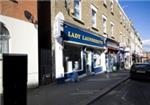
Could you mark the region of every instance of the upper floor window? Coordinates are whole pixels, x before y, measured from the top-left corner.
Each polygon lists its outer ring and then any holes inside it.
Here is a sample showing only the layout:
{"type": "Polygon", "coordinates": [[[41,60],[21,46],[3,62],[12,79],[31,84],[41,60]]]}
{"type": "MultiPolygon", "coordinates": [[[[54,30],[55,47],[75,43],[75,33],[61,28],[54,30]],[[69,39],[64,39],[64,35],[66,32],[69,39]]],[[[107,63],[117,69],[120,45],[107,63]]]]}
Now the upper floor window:
{"type": "Polygon", "coordinates": [[[81,20],[81,0],[74,0],[74,16],[79,19],[81,20]]]}
{"type": "Polygon", "coordinates": [[[8,30],[2,22],[0,22],[0,53],[8,53],[9,51],[9,40],[10,36],[9,35],[9,31],[8,30]]]}
{"type": "Polygon", "coordinates": [[[103,32],[106,33],[107,33],[107,20],[106,16],[103,15],[102,18],[103,32]]]}
{"type": "Polygon", "coordinates": [[[130,39],[128,37],[128,44],[130,44],[130,39]]]}
{"type": "Polygon", "coordinates": [[[126,23],[125,16],[123,16],[123,24],[125,28],[126,23]]]}
{"type": "Polygon", "coordinates": [[[132,40],[134,40],[134,36],[133,32],[130,33],[131,39],[132,40]]]}
{"type": "Polygon", "coordinates": [[[120,21],[121,25],[123,21],[123,16],[121,12],[120,12],[119,16],[120,14],[119,18],[120,16],[120,21]]]}
{"type": "Polygon", "coordinates": [[[114,36],[114,25],[111,21],[110,26],[111,32],[111,36],[114,36]]]}
{"type": "Polygon", "coordinates": [[[92,5],[91,4],[92,14],[92,27],[96,27],[97,23],[96,12],[97,12],[97,8],[92,5]]]}
{"type": "Polygon", "coordinates": [[[123,43],[123,35],[121,31],[120,34],[120,42],[123,43]]]}
{"type": "Polygon", "coordinates": [[[107,8],[107,4],[106,0],[102,0],[105,7],[106,6],[107,8]]]}
{"type": "Polygon", "coordinates": [[[114,7],[113,0],[111,0],[110,5],[110,10],[112,14],[114,11],[114,7]]]}

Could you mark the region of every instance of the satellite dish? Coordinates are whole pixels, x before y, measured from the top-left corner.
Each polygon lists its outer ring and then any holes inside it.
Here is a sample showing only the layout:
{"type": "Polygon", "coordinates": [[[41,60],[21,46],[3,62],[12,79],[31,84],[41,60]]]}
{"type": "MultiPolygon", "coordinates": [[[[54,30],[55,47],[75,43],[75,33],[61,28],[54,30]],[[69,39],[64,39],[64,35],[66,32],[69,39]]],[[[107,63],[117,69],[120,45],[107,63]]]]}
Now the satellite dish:
{"type": "Polygon", "coordinates": [[[9,0],[12,1],[14,3],[18,4],[18,1],[16,0],[9,0]]]}
{"type": "Polygon", "coordinates": [[[33,23],[33,17],[31,13],[27,10],[25,10],[24,13],[25,17],[31,22],[33,23]]]}

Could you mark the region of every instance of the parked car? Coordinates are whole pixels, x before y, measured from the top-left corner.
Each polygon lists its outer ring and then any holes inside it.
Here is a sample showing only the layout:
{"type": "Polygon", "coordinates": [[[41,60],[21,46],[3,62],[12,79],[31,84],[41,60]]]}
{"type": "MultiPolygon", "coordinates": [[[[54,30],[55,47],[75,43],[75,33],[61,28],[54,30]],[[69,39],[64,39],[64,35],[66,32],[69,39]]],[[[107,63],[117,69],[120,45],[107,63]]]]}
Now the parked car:
{"type": "Polygon", "coordinates": [[[150,64],[146,63],[140,63],[136,64],[133,64],[130,71],[130,78],[133,79],[139,78],[140,79],[150,79],[150,64]]]}

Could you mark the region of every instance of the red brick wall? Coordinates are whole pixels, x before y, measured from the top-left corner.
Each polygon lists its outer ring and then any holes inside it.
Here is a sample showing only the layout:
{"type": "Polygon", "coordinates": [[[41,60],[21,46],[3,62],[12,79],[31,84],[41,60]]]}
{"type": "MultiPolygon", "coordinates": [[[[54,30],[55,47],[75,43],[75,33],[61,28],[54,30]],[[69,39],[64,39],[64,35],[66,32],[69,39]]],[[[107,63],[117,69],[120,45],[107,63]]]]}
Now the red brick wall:
{"type": "Polygon", "coordinates": [[[0,1],[0,15],[2,10],[2,6],[1,3],[2,5],[1,0],[0,1]]]}
{"type": "Polygon", "coordinates": [[[1,4],[0,9],[2,9],[1,14],[7,16],[12,17],[23,20],[28,21],[25,16],[24,13],[25,10],[28,10],[33,16],[35,21],[36,19],[37,21],[37,0],[14,0],[18,2],[18,3],[13,2],[13,0],[0,0],[1,1],[0,4],[0,6],[1,4]]]}

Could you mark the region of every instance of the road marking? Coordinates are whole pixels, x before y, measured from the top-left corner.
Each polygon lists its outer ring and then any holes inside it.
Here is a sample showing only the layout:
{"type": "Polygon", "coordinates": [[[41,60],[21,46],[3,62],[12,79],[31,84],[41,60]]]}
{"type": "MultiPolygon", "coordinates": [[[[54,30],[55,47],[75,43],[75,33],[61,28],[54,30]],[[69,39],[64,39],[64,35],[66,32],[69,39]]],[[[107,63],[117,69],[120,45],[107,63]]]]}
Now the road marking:
{"type": "Polygon", "coordinates": [[[83,91],[79,91],[71,93],[71,95],[82,95],[93,94],[97,92],[99,92],[99,90],[81,90],[83,91]]]}
{"type": "Polygon", "coordinates": [[[94,79],[90,79],[86,80],[91,82],[92,81],[103,81],[110,80],[108,81],[113,80],[117,80],[121,79],[117,77],[115,78],[104,78],[94,79]]]}

